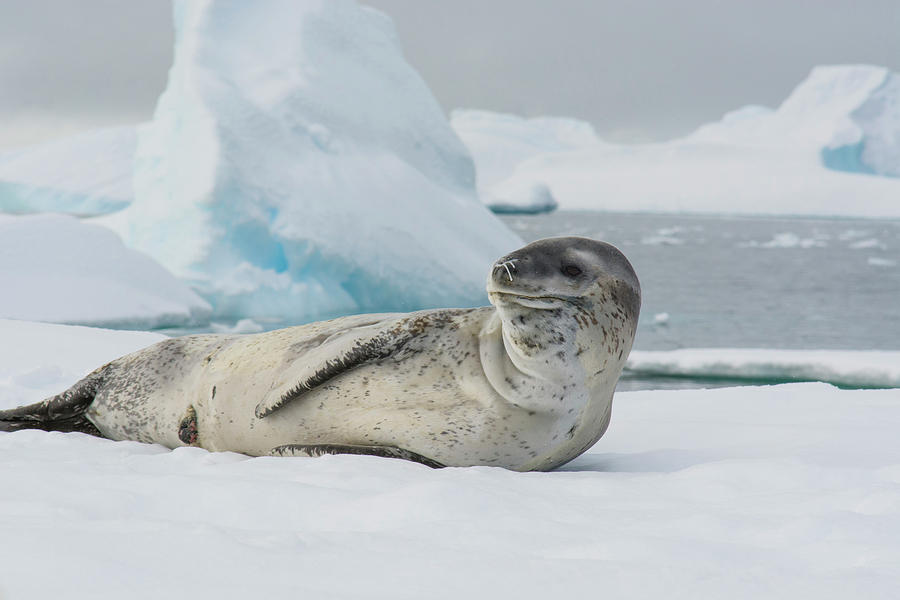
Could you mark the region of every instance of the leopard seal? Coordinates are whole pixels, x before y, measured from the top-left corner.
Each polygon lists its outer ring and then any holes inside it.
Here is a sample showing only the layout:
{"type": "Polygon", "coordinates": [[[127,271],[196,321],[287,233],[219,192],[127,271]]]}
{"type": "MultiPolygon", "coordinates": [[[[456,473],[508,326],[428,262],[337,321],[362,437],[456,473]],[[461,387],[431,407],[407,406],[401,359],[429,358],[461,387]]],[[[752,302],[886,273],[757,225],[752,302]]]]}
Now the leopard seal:
{"type": "Polygon", "coordinates": [[[33,405],[0,412],[0,429],[34,428],[83,431],[113,439],[158,443],[168,447],[197,446],[213,451],[233,451],[251,455],[304,456],[349,453],[396,457],[434,466],[492,465],[519,471],[549,470],[568,462],[594,444],[609,426],[614,389],[632,345],[640,310],[640,285],[632,266],[620,251],[606,243],[576,236],[538,240],[499,259],[491,268],[486,283],[491,306],[466,309],[436,309],[403,314],[358,315],[251,335],[194,335],[169,339],[105,364],[61,394],[33,405]]]}

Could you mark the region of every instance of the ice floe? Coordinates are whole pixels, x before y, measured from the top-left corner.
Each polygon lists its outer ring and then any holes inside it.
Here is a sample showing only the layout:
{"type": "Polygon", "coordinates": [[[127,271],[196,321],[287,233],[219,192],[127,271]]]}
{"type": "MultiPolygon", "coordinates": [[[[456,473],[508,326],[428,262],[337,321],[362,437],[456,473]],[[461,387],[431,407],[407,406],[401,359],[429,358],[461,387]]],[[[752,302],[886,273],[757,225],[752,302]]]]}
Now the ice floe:
{"type": "Polygon", "coordinates": [[[710,379],[780,381],[819,381],[853,387],[900,387],[900,351],[743,349],[705,348],[662,351],[632,351],[626,366],[626,373],[645,376],[668,376],[710,379]]]}
{"type": "MultiPolygon", "coordinates": [[[[57,598],[75,594],[95,598],[209,596],[213,589],[218,597],[419,598],[501,597],[550,598],[560,592],[653,600],[677,593],[685,598],[893,598],[900,584],[897,562],[900,552],[900,390],[842,390],[820,383],[726,389],[617,393],[611,428],[597,445],[558,472],[525,474],[484,467],[434,470],[405,461],[359,456],[331,456],[320,458],[250,458],[237,454],[105,440],[84,435],[27,431],[0,434],[0,557],[9,576],[0,579],[0,597],[57,598]]],[[[0,407],[40,399],[48,390],[59,391],[93,366],[158,339],[153,335],[0,321],[0,407]]]]}

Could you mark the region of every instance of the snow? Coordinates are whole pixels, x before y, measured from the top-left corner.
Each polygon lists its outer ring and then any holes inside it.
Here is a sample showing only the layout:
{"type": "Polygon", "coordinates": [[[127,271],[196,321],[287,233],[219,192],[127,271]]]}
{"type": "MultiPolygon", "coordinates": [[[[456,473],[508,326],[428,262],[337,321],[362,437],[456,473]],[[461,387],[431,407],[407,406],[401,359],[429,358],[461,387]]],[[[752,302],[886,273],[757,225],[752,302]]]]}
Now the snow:
{"type": "Polygon", "coordinates": [[[59,212],[83,216],[104,214],[118,210],[128,205],[133,198],[132,183],[132,164],[137,140],[134,126],[124,126],[93,131],[0,155],[0,213],[59,212]]]}
{"type": "MultiPolygon", "coordinates": [[[[479,174],[503,171],[505,178],[523,188],[533,184],[547,185],[562,209],[668,212],[876,217],[900,218],[900,75],[881,67],[853,65],[817,67],[776,110],[749,105],[683,138],[657,144],[617,145],[598,142],[563,148],[551,141],[542,148],[535,142],[521,158],[513,152],[501,168],[496,165],[508,137],[487,115],[467,123],[461,135],[474,155],[479,174]]],[[[501,121],[507,116],[499,115],[493,119],[501,121]]]]}
{"type": "Polygon", "coordinates": [[[103,227],[82,222],[70,216],[46,214],[22,216],[0,215],[0,308],[0,318],[99,325],[149,328],[187,325],[205,322],[211,310],[206,302],[150,258],[137,251],[126,248],[114,233],[103,227]]]}
{"type": "Polygon", "coordinates": [[[713,348],[692,348],[667,351],[651,351],[633,350],[629,358],[624,372],[636,375],[674,376],[713,379],[731,379],[781,381],[821,381],[843,386],[866,387],[900,387],[900,351],[743,349],[713,348]]]}
{"type": "MultiPolygon", "coordinates": [[[[84,435],[29,431],[0,434],[0,565],[0,598],[56,598],[66,596],[101,598],[199,597],[432,598],[488,597],[547,598],[565,594],[600,594],[615,598],[894,598],[900,582],[900,470],[900,389],[844,391],[819,383],[727,389],[617,393],[611,429],[594,448],[557,473],[516,473],[494,468],[429,469],[413,463],[371,457],[261,458],[98,439],[84,435]]],[[[149,334],[0,321],[0,407],[33,400],[62,389],[91,367],[159,338],[149,334]],[[31,386],[10,395],[11,380],[26,375],[31,386]]]]}
{"type": "Polygon", "coordinates": [[[38,401],[63,390],[99,366],[119,357],[165,339],[162,334],[140,331],[126,331],[12,320],[0,318],[0,409],[38,401]]]}
{"type": "Polygon", "coordinates": [[[134,202],[127,209],[101,221],[119,232],[127,244],[154,257],[213,303],[216,317],[280,318],[298,322],[351,313],[485,303],[484,278],[491,262],[521,244],[520,240],[477,201],[472,160],[423,81],[404,59],[392,25],[387,16],[349,1],[284,0],[253,4],[253,10],[228,1],[175,2],[176,41],[168,85],[160,98],[152,122],[139,128],[135,159],[134,202]]]}

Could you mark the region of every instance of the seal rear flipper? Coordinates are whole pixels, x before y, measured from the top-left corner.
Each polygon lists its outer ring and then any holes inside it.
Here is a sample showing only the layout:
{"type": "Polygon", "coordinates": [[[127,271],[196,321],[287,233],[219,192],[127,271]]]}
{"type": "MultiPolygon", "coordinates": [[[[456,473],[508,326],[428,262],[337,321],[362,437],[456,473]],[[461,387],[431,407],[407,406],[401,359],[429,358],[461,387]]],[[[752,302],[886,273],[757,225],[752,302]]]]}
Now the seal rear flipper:
{"type": "Polygon", "coordinates": [[[393,446],[323,444],[315,445],[292,445],[279,446],[270,451],[269,455],[285,457],[316,457],[327,455],[349,454],[378,456],[388,458],[396,458],[419,463],[432,468],[444,468],[446,465],[411,451],[393,446]]]}
{"type": "Polygon", "coordinates": [[[38,429],[47,431],[80,432],[103,437],[97,427],[87,419],[85,413],[92,402],[100,386],[100,376],[95,372],[81,380],[66,391],[38,403],[0,411],[0,431],[16,431],[26,429],[38,429]]]}
{"type": "Polygon", "coordinates": [[[394,314],[390,318],[367,326],[350,328],[332,335],[319,346],[296,360],[296,367],[292,366],[285,371],[282,381],[276,383],[257,406],[255,412],[257,418],[263,418],[307,392],[356,367],[390,357],[401,351],[409,341],[423,333],[429,325],[437,321],[446,321],[448,311],[432,311],[398,319],[394,314]]]}

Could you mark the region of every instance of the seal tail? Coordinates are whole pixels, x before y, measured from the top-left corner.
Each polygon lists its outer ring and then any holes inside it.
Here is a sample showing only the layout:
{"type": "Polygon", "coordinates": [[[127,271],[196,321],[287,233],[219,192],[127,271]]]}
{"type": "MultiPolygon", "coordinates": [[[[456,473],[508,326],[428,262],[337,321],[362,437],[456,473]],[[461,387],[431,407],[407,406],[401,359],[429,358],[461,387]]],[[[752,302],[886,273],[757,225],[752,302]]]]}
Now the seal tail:
{"type": "Polygon", "coordinates": [[[0,410],[0,431],[10,432],[26,429],[37,429],[47,431],[80,432],[102,437],[102,435],[95,425],[88,420],[85,414],[100,387],[101,381],[99,374],[95,372],[76,383],[66,391],[37,403],[6,410],[0,410]]]}

